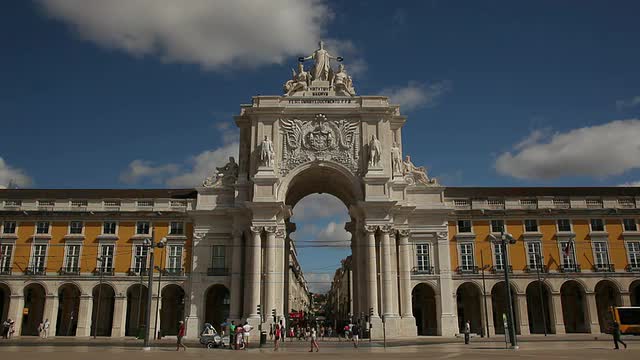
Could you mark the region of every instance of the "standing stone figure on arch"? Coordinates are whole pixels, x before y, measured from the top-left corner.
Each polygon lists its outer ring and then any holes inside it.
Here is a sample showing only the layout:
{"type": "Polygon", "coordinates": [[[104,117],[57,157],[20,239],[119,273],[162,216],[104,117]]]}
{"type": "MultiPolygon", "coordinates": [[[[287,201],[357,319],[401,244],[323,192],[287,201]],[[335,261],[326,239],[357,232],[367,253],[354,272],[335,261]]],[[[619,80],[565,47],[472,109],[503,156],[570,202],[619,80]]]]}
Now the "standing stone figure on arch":
{"type": "Polygon", "coordinates": [[[400,149],[395,141],[394,142],[391,148],[392,168],[392,173],[395,174],[400,174],[400,176],[403,172],[403,164],[402,157],[400,149]]]}
{"type": "Polygon", "coordinates": [[[381,142],[377,139],[375,135],[372,135],[369,144],[369,167],[379,167],[381,158],[382,147],[381,142]]]}
{"type": "Polygon", "coordinates": [[[273,144],[271,140],[266,136],[265,136],[261,144],[260,159],[260,163],[262,166],[273,167],[274,163],[274,155],[273,144]]]}
{"type": "Polygon", "coordinates": [[[310,56],[304,57],[299,58],[300,62],[313,59],[315,62],[315,64],[311,72],[312,72],[313,80],[317,80],[330,81],[330,75],[331,71],[330,60],[342,61],[342,57],[335,57],[328,52],[328,51],[324,49],[324,42],[319,40],[319,49],[315,50],[310,56]]]}

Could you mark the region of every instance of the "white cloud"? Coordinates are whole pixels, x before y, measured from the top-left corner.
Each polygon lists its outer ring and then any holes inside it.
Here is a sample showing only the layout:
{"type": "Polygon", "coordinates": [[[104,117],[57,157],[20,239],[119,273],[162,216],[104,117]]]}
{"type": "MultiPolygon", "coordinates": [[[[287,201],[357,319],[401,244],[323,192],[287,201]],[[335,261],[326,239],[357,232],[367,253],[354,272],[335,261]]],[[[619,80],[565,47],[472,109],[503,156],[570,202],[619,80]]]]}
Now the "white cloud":
{"type": "Polygon", "coordinates": [[[618,110],[622,110],[630,108],[633,108],[640,105],[640,96],[635,96],[635,97],[625,100],[620,100],[616,101],[616,107],[618,110]]]}
{"type": "Polygon", "coordinates": [[[27,175],[22,169],[12,167],[8,164],[5,161],[1,156],[0,159],[0,188],[4,188],[8,187],[11,182],[19,187],[26,187],[31,186],[33,182],[32,178],[27,175]]]}
{"type": "Polygon", "coordinates": [[[254,1],[250,0],[217,1],[201,0],[178,1],[167,0],[38,0],[42,8],[48,16],[69,24],[82,39],[90,41],[102,47],[126,52],[134,56],[159,56],[164,62],[197,64],[206,69],[220,69],[232,66],[254,67],[282,62],[286,59],[306,53],[325,33],[325,26],[332,18],[332,12],[323,0],[311,0],[307,1],[287,0],[254,1]]]}
{"type": "Polygon", "coordinates": [[[135,159],[128,165],[127,169],[120,174],[120,181],[129,185],[134,184],[144,179],[150,179],[155,183],[161,183],[165,177],[171,174],[175,174],[179,170],[179,166],[175,164],[169,164],[155,165],[153,162],[139,159],[135,159]]]}
{"type": "Polygon", "coordinates": [[[307,281],[310,292],[315,293],[327,293],[331,287],[331,283],[333,279],[333,275],[328,273],[305,273],[305,278],[307,281]]]}
{"type": "Polygon", "coordinates": [[[632,181],[634,182],[630,182],[624,183],[618,186],[627,187],[640,187],[640,181],[632,181]]]}
{"type": "Polygon", "coordinates": [[[640,167],[640,120],[636,119],[614,121],[601,125],[574,129],[564,133],[554,133],[546,143],[535,131],[517,146],[515,153],[505,152],[498,157],[495,164],[497,171],[501,174],[523,179],[551,179],[567,176],[590,176],[600,178],[621,174],[628,170],[640,167]]]}
{"type": "Polygon", "coordinates": [[[171,177],[166,180],[166,185],[173,187],[192,187],[201,184],[205,178],[212,175],[215,171],[216,167],[220,167],[227,163],[230,156],[238,158],[239,143],[234,142],[217,149],[205,151],[189,159],[189,169],[182,174],[171,177]]]}
{"type": "Polygon", "coordinates": [[[451,91],[452,85],[450,81],[447,80],[431,84],[427,84],[414,81],[410,81],[407,86],[401,87],[391,87],[382,89],[381,94],[389,97],[391,102],[395,104],[399,104],[403,110],[408,111],[423,107],[431,107],[436,106],[443,95],[451,91]]]}
{"type": "Polygon", "coordinates": [[[345,205],[337,198],[328,194],[312,194],[305,197],[297,203],[293,210],[294,221],[319,220],[317,219],[325,218],[338,217],[336,216],[344,217],[349,221],[348,211],[345,205]]]}

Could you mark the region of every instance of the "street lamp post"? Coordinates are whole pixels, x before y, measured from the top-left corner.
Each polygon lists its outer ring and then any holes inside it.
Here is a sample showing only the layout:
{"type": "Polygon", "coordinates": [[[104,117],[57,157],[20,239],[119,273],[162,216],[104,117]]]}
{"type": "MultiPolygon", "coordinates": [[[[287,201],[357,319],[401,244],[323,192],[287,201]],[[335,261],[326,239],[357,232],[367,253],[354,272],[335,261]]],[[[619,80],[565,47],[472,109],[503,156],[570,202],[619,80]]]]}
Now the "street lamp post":
{"type": "Polygon", "coordinates": [[[539,290],[539,296],[541,305],[543,322],[544,334],[544,336],[547,336],[547,330],[546,313],[544,301],[543,296],[542,284],[540,276],[540,268],[542,265],[542,258],[540,254],[536,253],[535,254],[538,259],[538,263],[536,264],[537,278],[539,290]]]}
{"type": "Polygon", "coordinates": [[[155,229],[153,229],[151,238],[146,238],[143,243],[144,246],[147,247],[149,255],[148,280],[147,304],[146,309],[145,324],[146,328],[145,329],[143,350],[150,350],[150,322],[152,299],[153,276],[154,266],[154,250],[156,247],[163,248],[167,238],[163,238],[159,243],[155,243],[155,229]]]}
{"type": "Polygon", "coordinates": [[[98,298],[98,300],[95,319],[94,318],[93,333],[94,340],[97,336],[97,325],[99,320],[101,301],[101,294],[103,277],[104,263],[104,257],[100,255],[97,259],[97,260],[100,264],[98,268],[99,274],[98,298]]]}
{"type": "Polygon", "coordinates": [[[482,294],[484,309],[484,314],[487,338],[491,337],[490,336],[489,331],[489,327],[488,310],[486,296],[486,292],[485,273],[486,267],[484,263],[483,253],[481,249],[481,259],[482,281],[482,294]]]}
{"type": "Polygon", "coordinates": [[[158,312],[159,306],[161,299],[161,281],[163,273],[162,268],[164,265],[164,255],[161,260],[161,265],[159,266],[155,266],[155,269],[159,270],[158,285],[158,292],[156,306],[155,310],[155,314],[154,329],[155,329],[154,336],[154,340],[156,339],[160,339],[160,331],[157,329],[158,325],[158,312]]]}
{"type": "MultiPolygon", "coordinates": [[[[507,314],[507,321],[508,329],[504,329],[509,332],[509,336],[512,349],[517,349],[518,347],[517,343],[514,317],[514,311],[512,301],[510,281],[509,276],[508,245],[516,242],[512,235],[504,232],[502,228],[499,242],[503,248],[503,256],[504,276],[506,288],[507,314]]],[[[499,241],[493,234],[488,235],[495,241],[499,241]]]]}

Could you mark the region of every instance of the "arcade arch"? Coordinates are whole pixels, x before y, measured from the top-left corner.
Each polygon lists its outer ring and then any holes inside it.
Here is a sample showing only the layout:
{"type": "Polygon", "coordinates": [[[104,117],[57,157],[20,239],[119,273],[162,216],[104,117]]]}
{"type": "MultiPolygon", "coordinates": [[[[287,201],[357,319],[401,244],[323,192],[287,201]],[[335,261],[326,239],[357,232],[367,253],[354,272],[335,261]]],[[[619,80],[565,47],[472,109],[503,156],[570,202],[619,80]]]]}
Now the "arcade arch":
{"type": "Polygon", "coordinates": [[[602,280],[596,284],[594,291],[595,291],[596,303],[598,315],[598,319],[600,327],[600,330],[603,334],[607,331],[613,319],[610,311],[610,307],[615,306],[622,306],[620,291],[616,284],[609,280],[602,280]]]}
{"type": "Polygon", "coordinates": [[[636,280],[631,283],[631,284],[629,288],[631,306],[640,306],[640,280],[636,280]]]}
{"type": "Polygon", "coordinates": [[[220,326],[229,316],[230,304],[230,292],[224,285],[216,284],[209,287],[205,294],[205,313],[204,322],[213,325],[219,332],[221,331],[220,326]]]}
{"type": "Polygon", "coordinates": [[[430,284],[424,283],[420,283],[414,287],[412,294],[413,314],[416,322],[418,335],[438,335],[437,309],[436,292],[430,284]]]}
{"type": "Polygon", "coordinates": [[[578,281],[570,280],[563,283],[560,290],[563,319],[566,333],[589,333],[590,331],[587,315],[587,306],[585,289],[578,281]]]}
{"type": "Polygon", "coordinates": [[[39,324],[44,321],[44,311],[46,299],[46,291],[43,285],[36,283],[30,283],[24,289],[24,309],[22,321],[21,334],[23,336],[39,336],[38,328],[39,324]]]}
{"type": "Polygon", "coordinates": [[[470,321],[471,333],[483,334],[482,315],[482,294],[480,288],[475,283],[469,282],[465,282],[459,286],[456,292],[456,296],[458,320],[458,326],[460,333],[463,333],[466,321],[470,321]]]}
{"type": "Polygon", "coordinates": [[[58,292],[58,307],[55,336],[75,336],[76,334],[77,322],[80,304],[80,300],[81,292],[77,285],[70,283],[66,283],[59,287],[58,292]]]}
{"type": "Polygon", "coordinates": [[[160,329],[162,336],[173,335],[177,335],[179,321],[184,320],[185,316],[185,292],[180,285],[173,284],[169,284],[162,289],[161,296],[160,325],[160,329]]]}
{"type": "Polygon", "coordinates": [[[9,306],[10,305],[11,291],[7,284],[1,283],[0,283],[0,315],[3,320],[8,318],[9,306]]]}
{"type": "MultiPolygon", "coordinates": [[[[491,291],[493,318],[493,322],[496,334],[504,334],[504,327],[503,314],[507,314],[508,310],[506,299],[506,286],[504,280],[494,285],[491,291]]],[[[511,287],[511,295],[512,307],[514,311],[514,321],[516,332],[519,336],[520,332],[520,321],[518,307],[517,292],[513,284],[511,287]]]]}
{"type": "Polygon", "coordinates": [[[545,325],[547,334],[555,333],[552,320],[553,310],[551,303],[551,293],[547,284],[536,281],[532,281],[527,287],[526,290],[527,308],[529,323],[529,330],[531,334],[538,334],[545,333],[545,325]]]}
{"type": "Polygon", "coordinates": [[[112,330],[115,301],[115,290],[111,285],[103,283],[95,286],[92,291],[93,302],[92,305],[92,315],[91,328],[90,332],[92,336],[111,336],[112,330]]]}

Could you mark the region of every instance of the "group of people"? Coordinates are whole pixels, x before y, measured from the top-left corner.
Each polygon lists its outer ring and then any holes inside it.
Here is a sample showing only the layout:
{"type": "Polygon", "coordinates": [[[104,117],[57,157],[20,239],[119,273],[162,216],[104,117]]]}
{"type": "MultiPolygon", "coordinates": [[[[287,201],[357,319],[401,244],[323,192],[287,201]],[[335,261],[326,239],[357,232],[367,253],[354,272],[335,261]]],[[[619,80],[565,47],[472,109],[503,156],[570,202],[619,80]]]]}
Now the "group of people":
{"type": "Polygon", "coordinates": [[[13,335],[15,332],[15,321],[9,318],[3,322],[2,327],[2,338],[5,339],[10,339],[13,335]]]}
{"type": "Polygon", "coordinates": [[[228,331],[229,337],[229,347],[233,349],[237,350],[241,349],[243,344],[245,349],[249,346],[249,342],[253,328],[249,323],[245,321],[243,325],[236,325],[234,320],[230,322],[225,321],[225,322],[221,324],[222,332],[223,337],[228,331]]]}

